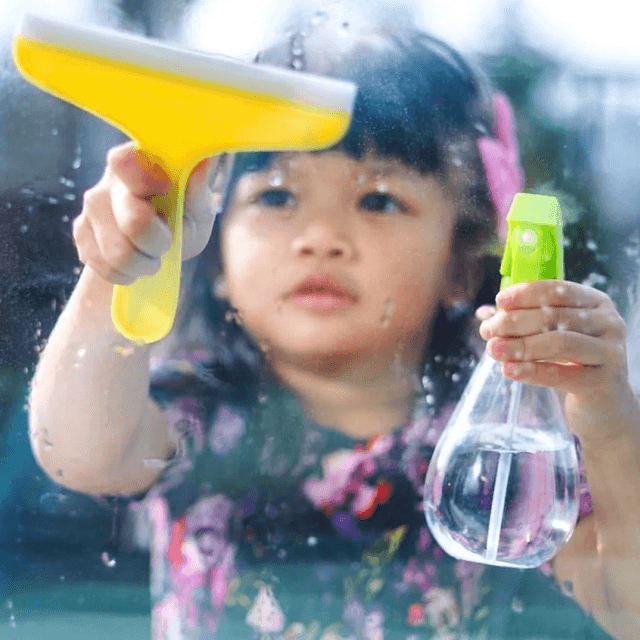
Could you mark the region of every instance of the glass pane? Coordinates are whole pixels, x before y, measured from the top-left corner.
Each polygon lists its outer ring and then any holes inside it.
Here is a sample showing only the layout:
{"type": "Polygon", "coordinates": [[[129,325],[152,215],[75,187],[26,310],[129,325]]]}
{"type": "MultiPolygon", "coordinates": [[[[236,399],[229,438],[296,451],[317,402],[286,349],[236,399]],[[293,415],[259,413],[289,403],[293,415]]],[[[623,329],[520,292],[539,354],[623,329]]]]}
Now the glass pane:
{"type": "MultiPolygon", "coordinates": [[[[574,601],[570,583],[555,584],[549,568],[522,571],[461,561],[445,556],[428,530],[421,501],[425,476],[435,444],[483,349],[472,311],[496,298],[501,244],[480,219],[495,211],[477,139],[497,136],[488,110],[470,116],[441,86],[406,81],[392,67],[354,47],[361,37],[377,54],[403,48],[388,44],[388,31],[416,26],[455,47],[512,106],[526,191],[558,198],[564,217],[565,278],[606,292],[627,322],[629,378],[640,392],[639,218],[640,50],[616,3],[592,20],[542,0],[471,2],[451,20],[451,6],[433,1],[390,6],[343,0],[274,3],[191,0],[122,0],[118,2],[62,0],[55,3],[7,2],[0,9],[0,547],[0,638],[150,637],[152,613],[159,638],[256,637],[263,639],[415,638],[607,638],[607,634],[574,601]],[[209,177],[214,203],[199,210],[203,226],[189,242],[210,238],[206,210],[223,210],[203,257],[185,262],[183,333],[151,348],[152,397],[171,423],[171,430],[152,412],[157,437],[142,445],[146,478],[156,469],[155,491],[125,491],[77,491],[65,486],[73,465],[46,473],[36,461],[29,440],[28,395],[35,365],[83,273],[73,238],[73,222],[83,210],[83,194],[102,179],[108,150],[128,140],[124,133],[80,109],[40,91],[20,76],[11,58],[11,44],[22,12],[28,9],[78,24],[109,27],[240,59],[356,80],[372,94],[357,115],[363,128],[327,154],[240,154],[223,156],[209,177]],[[439,287],[448,264],[454,209],[460,242],[482,238],[483,260],[462,259],[447,298],[439,287]],[[434,136],[432,158],[425,128],[410,119],[435,122],[406,106],[426,86],[424,108],[455,114],[434,136]],[[165,472],[158,440],[170,431],[179,445],[165,472]],[[197,306],[206,298],[214,307],[214,321],[197,306]],[[460,139],[453,123],[458,116],[469,120],[460,139]],[[428,234],[417,235],[426,210],[431,216],[428,234]],[[221,256],[214,237],[221,232],[228,253],[221,256]],[[472,331],[460,342],[455,338],[469,323],[472,331]],[[170,635],[171,625],[182,625],[183,635],[170,635]],[[402,131],[384,130],[387,117],[402,131]],[[378,154],[359,156],[358,144],[378,154]],[[278,299],[269,309],[268,292],[278,299]]],[[[45,455],[78,423],[88,399],[103,395],[95,414],[131,416],[117,407],[125,395],[115,374],[98,393],[88,374],[79,384],[73,368],[90,371],[101,341],[74,342],[72,358],[47,378],[60,407],[38,403],[60,430],[51,435],[43,425],[38,437],[45,455]]],[[[444,74],[468,74],[454,54],[430,40],[444,74]]],[[[102,354],[133,361],[143,349],[118,336],[102,354]]],[[[77,450],[87,470],[98,468],[102,450],[77,450]]],[[[581,514],[588,513],[587,485],[582,483],[581,514]]],[[[115,487],[119,478],[104,472],[101,480],[115,487]]],[[[149,112],[160,97],[149,95],[149,112]]]]}

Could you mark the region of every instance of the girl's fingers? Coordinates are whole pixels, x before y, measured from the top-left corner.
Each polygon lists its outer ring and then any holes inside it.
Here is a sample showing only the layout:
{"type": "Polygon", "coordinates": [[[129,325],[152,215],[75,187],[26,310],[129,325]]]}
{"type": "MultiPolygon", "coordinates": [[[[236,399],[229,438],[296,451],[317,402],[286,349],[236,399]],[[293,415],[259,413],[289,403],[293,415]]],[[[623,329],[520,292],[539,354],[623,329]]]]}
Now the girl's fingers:
{"type": "Polygon", "coordinates": [[[502,365],[502,373],[507,377],[530,384],[555,388],[560,392],[573,393],[586,389],[601,389],[603,384],[601,367],[589,367],[578,365],[538,362],[507,362],[502,365]]]}
{"type": "Polygon", "coordinates": [[[105,281],[121,285],[130,285],[135,279],[134,277],[124,274],[115,269],[106,263],[102,257],[96,241],[93,229],[87,219],[81,217],[74,220],[74,239],[77,245],[79,258],[81,262],[96,271],[105,281]]]}
{"type": "Polygon", "coordinates": [[[475,310],[475,317],[479,320],[483,322],[495,315],[497,311],[495,307],[490,305],[484,305],[475,310]]]}
{"type": "Polygon", "coordinates": [[[590,366],[598,366],[618,361],[624,357],[624,350],[619,341],[609,341],[579,333],[567,331],[554,331],[547,333],[518,338],[507,338],[499,337],[491,338],[487,344],[487,352],[498,361],[546,361],[572,363],[590,366]]]}
{"type": "Polygon", "coordinates": [[[115,223],[118,229],[129,241],[140,252],[152,258],[158,258],[168,251],[173,241],[173,235],[167,224],[162,221],[152,203],[134,196],[122,182],[115,179],[110,191],[112,209],[115,223]]]}
{"type": "Polygon", "coordinates": [[[162,166],[142,150],[137,148],[133,142],[129,142],[110,149],[107,156],[107,176],[114,176],[123,182],[132,194],[141,198],[149,198],[155,195],[161,195],[167,192],[171,184],[171,180],[162,166]]]}
{"type": "MultiPolygon", "coordinates": [[[[74,224],[74,236],[81,260],[86,264],[103,264],[118,273],[134,278],[144,275],[151,275],[159,269],[160,261],[158,257],[145,254],[136,248],[132,241],[119,226],[111,205],[111,193],[101,185],[85,192],[83,211],[74,224]]],[[[145,205],[151,207],[149,203],[139,201],[145,205]]]]}
{"type": "Polygon", "coordinates": [[[197,164],[191,173],[187,186],[186,197],[188,198],[199,192],[203,187],[208,185],[211,172],[217,161],[217,157],[212,157],[203,160],[197,164]]]}
{"type": "Polygon", "coordinates": [[[594,288],[567,281],[541,280],[527,283],[519,283],[506,288],[497,294],[496,301],[498,309],[509,311],[519,309],[547,307],[562,307],[593,308],[603,305],[611,304],[610,298],[604,293],[594,288]]]}
{"type": "Polygon", "coordinates": [[[480,334],[486,340],[495,337],[521,337],[558,330],[580,333],[596,337],[607,335],[622,338],[624,334],[624,323],[615,310],[607,307],[585,308],[574,308],[545,306],[540,308],[509,311],[500,310],[492,316],[483,321],[480,327],[480,334]]]}
{"type": "Polygon", "coordinates": [[[160,269],[160,259],[141,252],[132,244],[128,237],[122,233],[113,220],[109,223],[103,220],[100,225],[92,225],[97,249],[100,255],[95,257],[102,261],[116,272],[129,276],[135,279],[141,276],[152,275],[160,269]]]}
{"type": "Polygon", "coordinates": [[[213,194],[209,185],[210,172],[217,158],[210,158],[199,163],[190,176],[185,199],[185,209],[183,223],[183,240],[182,257],[184,261],[199,254],[205,247],[210,237],[214,222],[216,207],[219,202],[219,194],[213,194]]]}

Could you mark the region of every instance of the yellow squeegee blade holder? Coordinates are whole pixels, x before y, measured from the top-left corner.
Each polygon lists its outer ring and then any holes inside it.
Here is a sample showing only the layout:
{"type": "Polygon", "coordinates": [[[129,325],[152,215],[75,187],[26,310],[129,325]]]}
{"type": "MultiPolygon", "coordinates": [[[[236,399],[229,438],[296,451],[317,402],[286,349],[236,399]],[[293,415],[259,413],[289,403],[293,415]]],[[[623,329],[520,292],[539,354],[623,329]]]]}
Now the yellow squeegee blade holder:
{"type": "Polygon", "coordinates": [[[322,149],[336,143],[347,130],[357,89],[352,83],[268,66],[247,64],[230,58],[171,46],[160,42],[112,30],[71,25],[27,13],[14,40],[14,62],[24,77],[40,88],[87,111],[123,131],[172,177],[173,186],[166,195],[152,200],[174,232],[172,248],[162,257],[160,270],[153,276],[139,278],[131,286],[114,285],[112,318],[120,334],[140,344],[158,341],[170,331],[175,317],[180,283],[183,208],[186,185],[191,171],[202,159],[224,152],[322,149]]]}

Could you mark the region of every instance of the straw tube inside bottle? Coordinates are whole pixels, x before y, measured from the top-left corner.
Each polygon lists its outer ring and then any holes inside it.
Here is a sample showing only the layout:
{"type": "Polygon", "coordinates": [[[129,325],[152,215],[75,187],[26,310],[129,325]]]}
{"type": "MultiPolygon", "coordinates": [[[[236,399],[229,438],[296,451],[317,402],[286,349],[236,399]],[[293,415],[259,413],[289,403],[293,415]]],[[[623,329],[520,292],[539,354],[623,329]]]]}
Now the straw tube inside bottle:
{"type": "MultiPolygon", "coordinates": [[[[500,452],[491,508],[487,540],[487,559],[493,561],[497,558],[501,526],[503,520],[507,486],[512,463],[513,451],[500,452]]],[[[522,394],[522,383],[512,382],[510,392],[510,402],[508,411],[507,424],[510,428],[508,448],[512,448],[513,440],[513,430],[515,426],[522,394]]]]}

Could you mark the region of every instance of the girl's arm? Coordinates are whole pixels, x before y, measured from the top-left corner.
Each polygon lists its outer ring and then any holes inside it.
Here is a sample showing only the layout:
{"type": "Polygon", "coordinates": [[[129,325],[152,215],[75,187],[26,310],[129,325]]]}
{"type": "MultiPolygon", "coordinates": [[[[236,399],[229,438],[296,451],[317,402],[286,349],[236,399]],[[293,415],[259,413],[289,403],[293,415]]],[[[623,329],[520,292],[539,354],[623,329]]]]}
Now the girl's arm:
{"type": "Polygon", "coordinates": [[[143,461],[169,458],[173,450],[166,419],[149,396],[149,346],[134,346],[116,332],[110,318],[112,284],[104,280],[87,266],[52,332],[37,368],[31,387],[29,418],[30,441],[36,460],[52,479],[70,489],[88,493],[105,494],[138,493],[155,483],[161,470],[143,461]]]}
{"type": "Polygon", "coordinates": [[[480,328],[481,335],[490,341],[486,347],[492,356],[502,361],[505,375],[527,383],[553,387],[565,393],[565,410],[570,429],[580,438],[582,459],[592,499],[593,513],[580,521],[570,541],[553,560],[553,568],[560,584],[605,630],[618,640],[636,640],[640,626],[640,404],[629,383],[625,350],[626,334],[625,326],[612,301],[606,294],[586,286],[569,282],[539,281],[518,284],[503,290],[497,297],[498,312],[485,319],[480,328]]]}
{"type": "Polygon", "coordinates": [[[630,403],[628,410],[629,419],[611,427],[620,428],[620,434],[610,440],[588,442],[583,439],[581,445],[583,464],[588,479],[594,513],[581,521],[568,544],[554,559],[553,568],[557,578],[565,593],[574,597],[587,612],[591,613],[602,627],[619,640],[637,639],[640,628],[640,413],[637,407],[630,403]]]}
{"type": "MultiPolygon", "coordinates": [[[[32,383],[30,402],[30,440],[36,460],[55,481],[73,490],[102,494],[137,493],[146,489],[157,480],[162,470],[162,464],[175,450],[166,418],[149,396],[149,346],[136,346],[115,332],[110,314],[113,283],[129,284],[140,276],[155,273],[160,265],[160,256],[170,248],[171,233],[154,208],[151,197],[166,192],[170,185],[169,177],[130,142],[110,150],[104,176],[97,185],[85,193],[82,213],[74,222],[74,236],[80,259],[86,266],[46,345],[32,383]]],[[[184,219],[183,258],[191,257],[201,251],[209,238],[213,224],[213,209],[206,177],[210,163],[206,161],[195,172],[188,189],[189,203],[184,219]]]]}

